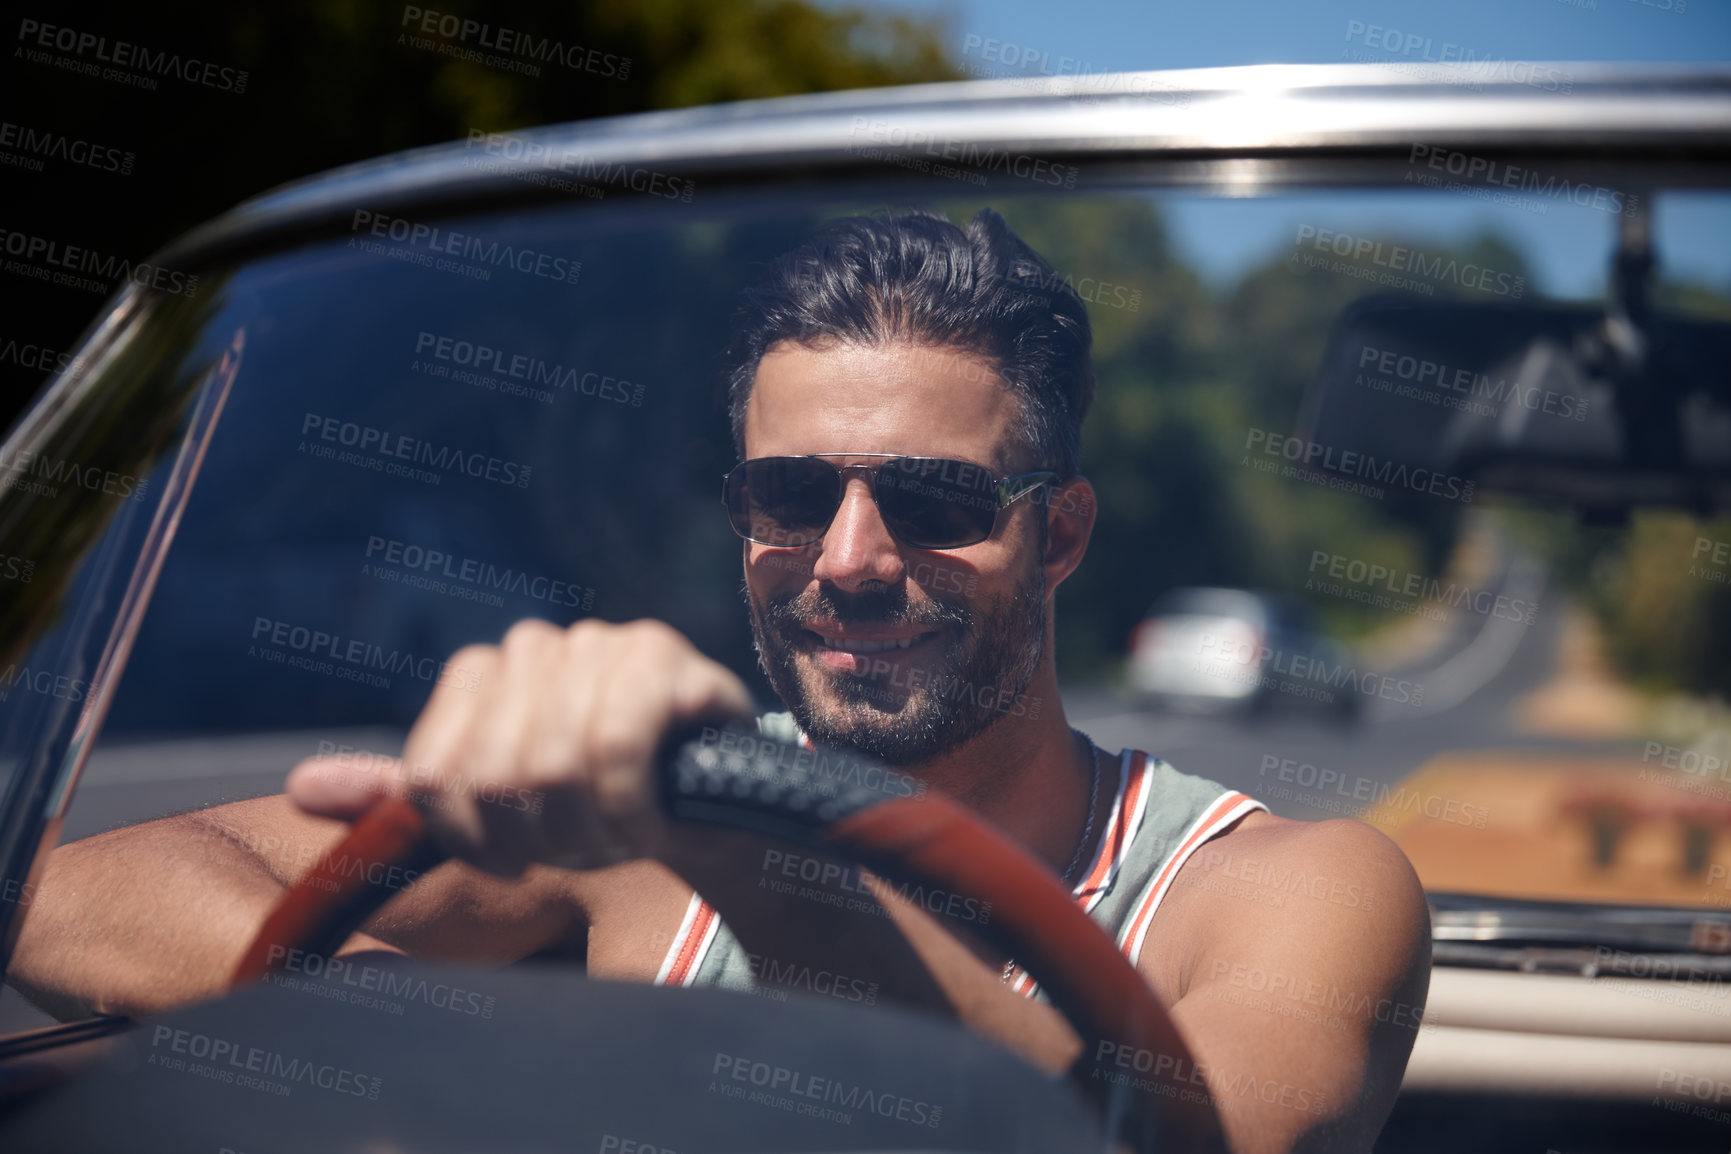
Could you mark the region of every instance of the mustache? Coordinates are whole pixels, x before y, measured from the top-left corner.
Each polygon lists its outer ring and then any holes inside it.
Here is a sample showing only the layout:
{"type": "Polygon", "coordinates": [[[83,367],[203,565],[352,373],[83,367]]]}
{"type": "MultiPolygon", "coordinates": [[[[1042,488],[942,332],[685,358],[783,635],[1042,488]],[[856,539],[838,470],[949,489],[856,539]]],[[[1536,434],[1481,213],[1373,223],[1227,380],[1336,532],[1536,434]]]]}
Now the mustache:
{"type": "Polygon", "coordinates": [[[859,593],[848,593],[819,586],[796,594],[770,600],[763,609],[768,623],[782,631],[804,627],[810,620],[821,619],[856,625],[910,625],[967,630],[973,625],[973,615],[962,607],[931,600],[914,603],[904,589],[867,590],[859,593]]]}

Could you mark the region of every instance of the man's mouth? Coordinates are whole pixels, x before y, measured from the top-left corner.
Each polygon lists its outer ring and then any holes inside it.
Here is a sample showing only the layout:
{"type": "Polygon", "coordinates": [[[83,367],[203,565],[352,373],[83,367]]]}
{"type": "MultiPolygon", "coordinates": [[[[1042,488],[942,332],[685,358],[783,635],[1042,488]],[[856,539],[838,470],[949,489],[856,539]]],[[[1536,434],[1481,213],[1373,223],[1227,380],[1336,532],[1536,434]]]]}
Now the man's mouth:
{"type": "Polygon", "coordinates": [[[813,643],[819,659],[825,666],[842,671],[863,671],[867,665],[858,658],[882,654],[898,654],[939,636],[940,630],[902,631],[846,630],[826,624],[814,628],[809,626],[801,630],[813,643]]]}

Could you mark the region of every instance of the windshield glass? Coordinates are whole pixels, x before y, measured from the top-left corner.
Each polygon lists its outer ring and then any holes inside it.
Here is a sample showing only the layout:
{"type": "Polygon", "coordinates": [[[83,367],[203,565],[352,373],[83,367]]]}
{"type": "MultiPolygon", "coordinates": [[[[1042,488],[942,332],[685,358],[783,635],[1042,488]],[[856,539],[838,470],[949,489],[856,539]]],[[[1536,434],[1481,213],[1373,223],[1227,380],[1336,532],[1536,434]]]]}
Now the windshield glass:
{"type": "MultiPolygon", "coordinates": [[[[1033,178],[988,199],[945,188],[920,202],[961,225],[989,206],[1059,273],[1021,277],[1017,292],[1079,295],[1092,325],[1097,390],[1080,457],[1100,504],[1084,562],[1057,592],[1054,628],[1064,712],[1104,750],[1143,749],[1300,819],[1356,817],[1394,838],[1432,893],[1731,908],[1731,611],[1731,522],[1654,509],[1623,520],[1563,500],[1504,494],[1418,458],[1356,456],[1323,419],[1343,403],[1414,437],[1474,423],[1560,437],[1591,428],[1613,401],[1600,381],[1514,383],[1343,320],[1370,298],[1498,310],[1569,306],[1598,318],[1614,296],[1620,227],[1636,215],[1652,226],[1652,308],[1699,324],[1731,324],[1731,196],[1587,183],[1587,195],[1449,187],[1447,161],[1401,187],[1222,197],[1157,189],[1054,193],[1033,178]],[[1325,398],[1316,381],[1345,356],[1325,398]]],[[[58,836],[61,842],[167,815],[280,792],[288,768],[316,754],[347,756],[360,768],[396,754],[434,687],[467,675],[452,655],[469,643],[495,643],[518,620],[661,619],[746,681],[761,712],[785,709],[759,666],[721,481],[737,461],[719,369],[739,291],[826,220],[888,205],[857,193],[824,201],[701,192],[689,202],[569,204],[425,221],[357,211],[350,233],[250,263],[215,282],[201,307],[137,300],[131,338],[80,368],[96,392],[153,381],[123,417],[133,459],[110,463],[119,434],[93,427],[91,461],[128,482],[127,494],[44,472],[71,453],[5,462],[8,496],[65,514],[64,526],[0,559],[7,603],[31,609],[6,660],[0,719],[6,766],[78,763],[100,687],[113,697],[58,836]],[[147,539],[174,531],[122,678],[103,686],[99,671],[147,539]]],[[[918,581],[962,596],[970,574],[937,554],[918,581]]],[[[995,710],[1039,707],[984,683],[957,690],[995,710]]],[[[8,1029],[37,1019],[7,990],[8,1029]]]]}

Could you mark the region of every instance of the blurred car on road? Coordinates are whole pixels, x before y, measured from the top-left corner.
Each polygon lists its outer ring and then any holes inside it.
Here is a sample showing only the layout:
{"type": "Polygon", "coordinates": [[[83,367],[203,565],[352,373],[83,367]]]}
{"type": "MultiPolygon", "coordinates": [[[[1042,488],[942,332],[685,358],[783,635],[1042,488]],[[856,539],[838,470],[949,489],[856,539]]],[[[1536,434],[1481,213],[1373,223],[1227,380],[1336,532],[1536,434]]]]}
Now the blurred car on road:
{"type": "Polygon", "coordinates": [[[1128,682],[1147,705],[1176,712],[1263,714],[1275,710],[1322,712],[1347,724],[1358,720],[1362,707],[1358,673],[1348,652],[1318,631],[1306,606],[1286,596],[1232,588],[1188,587],[1169,591],[1157,600],[1130,636],[1128,682]]]}

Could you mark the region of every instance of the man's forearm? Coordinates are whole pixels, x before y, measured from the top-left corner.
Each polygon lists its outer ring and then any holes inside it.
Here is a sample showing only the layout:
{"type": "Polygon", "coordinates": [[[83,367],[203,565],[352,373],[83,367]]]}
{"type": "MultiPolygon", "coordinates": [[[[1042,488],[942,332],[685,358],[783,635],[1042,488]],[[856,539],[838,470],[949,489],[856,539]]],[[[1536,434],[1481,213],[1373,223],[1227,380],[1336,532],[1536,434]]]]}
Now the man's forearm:
{"type": "MultiPolygon", "coordinates": [[[[285,888],[258,857],[215,825],[190,814],[99,835],[55,850],[29,896],[22,930],[6,979],[27,998],[63,1021],[97,1012],[139,1016],[219,994],[245,948],[285,888]]],[[[389,947],[358,934],[347,949],[389,947]]]]}

